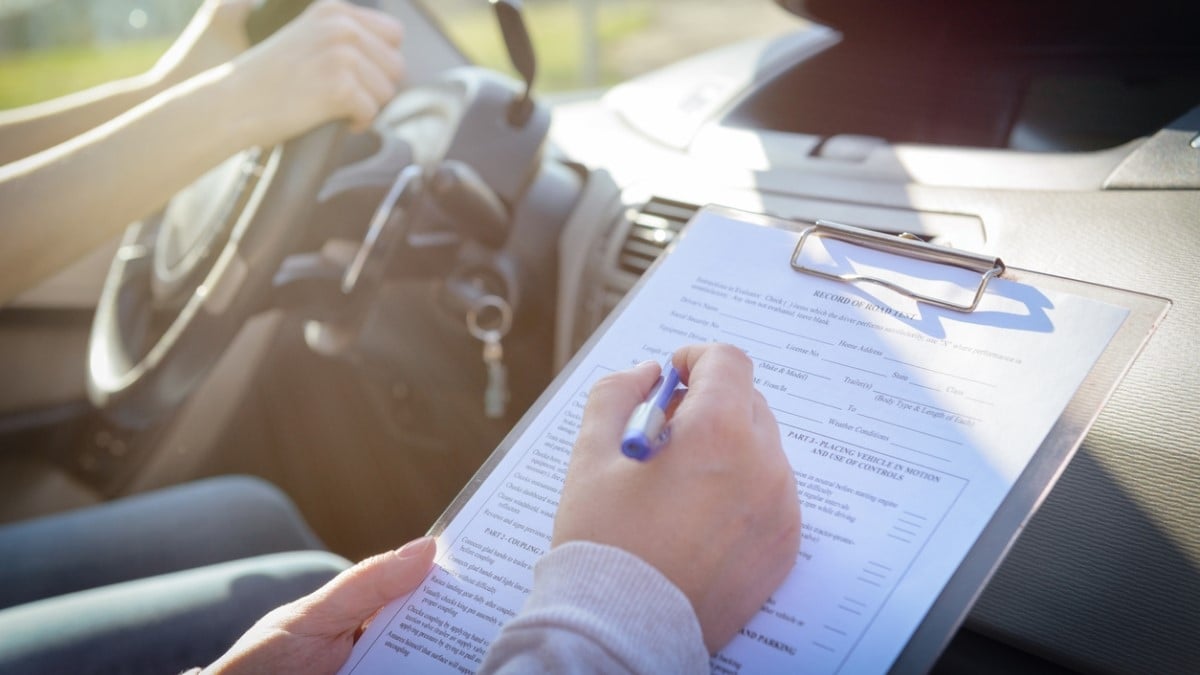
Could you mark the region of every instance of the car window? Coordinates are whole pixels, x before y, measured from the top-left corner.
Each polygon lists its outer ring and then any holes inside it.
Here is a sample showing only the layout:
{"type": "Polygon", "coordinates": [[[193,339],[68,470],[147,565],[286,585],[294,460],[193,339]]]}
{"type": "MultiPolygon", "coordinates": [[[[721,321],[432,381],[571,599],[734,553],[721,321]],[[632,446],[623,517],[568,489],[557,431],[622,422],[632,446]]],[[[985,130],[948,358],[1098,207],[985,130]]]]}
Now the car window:
{"type": "MultiPolygon", "coordinates": [[[[785,32],[801,26],[801,20],[785,12],[770,0],[747,0],[739,3],[720,0],[525,0],[523,10],[539,60],[537,88],[543,93],[608,86],[678,60],[682,57],[742,39],[785,32]]],[[[460,48],[477,64],[512,73],[490,5],[484,0],[429,0],[424,3],[460,48]]]]}
{"type": "Polygon", "coordinates": [[[0,108],[11,108],[52,98],[117,78],[139,74],[151,66],[180,32],[200,4],[200,0],[0,0],[0,108]]]}

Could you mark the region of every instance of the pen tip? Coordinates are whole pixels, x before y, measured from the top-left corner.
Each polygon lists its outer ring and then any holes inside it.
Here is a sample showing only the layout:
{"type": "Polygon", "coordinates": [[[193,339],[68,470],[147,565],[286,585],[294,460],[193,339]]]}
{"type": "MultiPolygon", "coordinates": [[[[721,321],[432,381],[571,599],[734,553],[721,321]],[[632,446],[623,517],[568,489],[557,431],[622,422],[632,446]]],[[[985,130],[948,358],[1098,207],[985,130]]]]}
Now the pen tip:
{"type": "Polygon", "coordinates": [[[648,445],[643,439],[627,439],[622,442],[621,447],[622,453],[628,457],[639,461],[645,459],[651,450],[648,445]]]}

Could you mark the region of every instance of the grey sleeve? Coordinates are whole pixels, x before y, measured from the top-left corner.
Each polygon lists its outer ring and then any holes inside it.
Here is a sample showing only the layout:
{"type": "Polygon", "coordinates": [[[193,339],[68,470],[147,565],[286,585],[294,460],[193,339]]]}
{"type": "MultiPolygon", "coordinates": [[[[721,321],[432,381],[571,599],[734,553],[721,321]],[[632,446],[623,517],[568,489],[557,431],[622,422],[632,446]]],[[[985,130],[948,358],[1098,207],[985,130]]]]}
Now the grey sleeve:
{"type": "Polygon", "coordinates": [[[659,571],[641,559],[618,548],[587,542],[572,542],[553,549],[535,565],[533,589],[521,611],[505,625],[489,649],[478,673],[707,673],[711,669],[698,621],[687,597],[659,571]]]}

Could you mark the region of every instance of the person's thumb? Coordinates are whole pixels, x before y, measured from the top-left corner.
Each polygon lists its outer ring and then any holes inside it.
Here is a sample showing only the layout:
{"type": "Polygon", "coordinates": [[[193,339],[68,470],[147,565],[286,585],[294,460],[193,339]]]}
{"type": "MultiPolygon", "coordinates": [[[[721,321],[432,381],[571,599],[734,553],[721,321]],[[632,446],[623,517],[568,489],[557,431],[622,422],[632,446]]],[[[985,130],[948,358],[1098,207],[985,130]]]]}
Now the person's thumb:
{"type": "Polygon", "coordinates": [[[305,614],[311,616],[321,616],[323,624],[337,623],[345,630],[354,630],[387,603],[414,590],[425,577],[431,568],[436,551],[436,540],[432,537],[424,537],[410,542],[399,549],[368,558],[341,573],[314,597],[305,614]]]}

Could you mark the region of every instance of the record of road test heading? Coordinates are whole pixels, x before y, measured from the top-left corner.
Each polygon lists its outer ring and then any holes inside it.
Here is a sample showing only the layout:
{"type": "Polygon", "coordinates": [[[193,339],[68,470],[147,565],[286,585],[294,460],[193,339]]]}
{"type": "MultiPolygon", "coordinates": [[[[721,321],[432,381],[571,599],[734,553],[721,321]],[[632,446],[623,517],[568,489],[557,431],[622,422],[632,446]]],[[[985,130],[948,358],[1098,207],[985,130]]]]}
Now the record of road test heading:
{"type": "Polygon", "coordinates": [[[802,541],[793,570],[765,606],[711,662],[714,673],[852,673],[925,671],[933,664],[1023,526],[1052,486],[1109,396],[1170,306],[1164,299],[1007,267],[1001,260],[829,223],[798,223],[709,206],[695,216],[667,254],[648,272],[502,443],[431,531],[439,537],[438,563],[419,589],[384,608],[358,643],[342,673],[474,671],[503,623],[518,611],[531,587],[533,564],[549,547],[556,504],[589,389],[600,377],[650,359],[662,361],[679,346],[699,342],[729,342],[745,350],[755,364],[755,383],[773,410],[796,479],[803,517],[802,541]]]}

